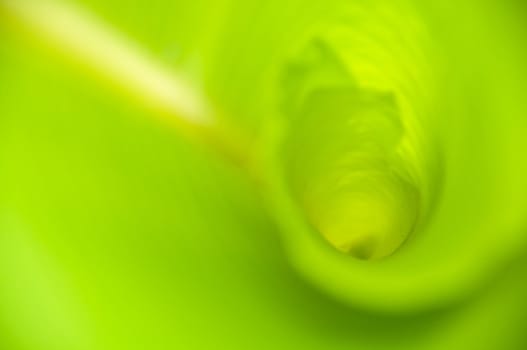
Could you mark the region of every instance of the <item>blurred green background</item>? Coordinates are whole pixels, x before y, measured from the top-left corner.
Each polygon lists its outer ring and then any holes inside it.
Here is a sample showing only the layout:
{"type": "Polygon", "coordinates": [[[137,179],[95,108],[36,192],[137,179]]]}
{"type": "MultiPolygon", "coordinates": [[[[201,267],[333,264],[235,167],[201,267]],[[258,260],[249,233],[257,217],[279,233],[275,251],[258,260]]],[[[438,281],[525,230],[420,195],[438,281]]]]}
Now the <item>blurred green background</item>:
{"type": "MultiPolygon", "coordinates": [[[[455,271],[471,246],[482,267],[463,270],[483,275],[477,286],[439,306],[403,312],[374,309],[338,298],[307,278],[290,263],[291,247],[285,248],[281,237],[288,234],[269,212],[260,190],[242,170],[232,165],[206,147],[197,145],[153,118],[147,110],[128,100],[88,71],[57,54],[0,11],[0,344],[1,350],[150,349],[527,349],[527,281],[524,242],[526,235],[527,133],[527,53],[526,8],[522,1],[462,1],[446,4],[429,0],[412,3],[433,39],[428,44],[440,56],[432,69],[439,78],[441,91],[435,114],[446,112],[434,130],[444,151],[445,188],[446,206],[441,208],[436,232],[408,247],[409,253],[381,263],[391,277],[412,274],[404,283],[433,284],[434,272],[426,279],[426,269],[455,271]]],[[[78,3],[152,54],[161,62],[181,70],[200,83],[216,109],[257,140],[279,100],[279,73],[314,23],[341,23],[340,14],[356,7],[365,9],[361,15],[368,19],[370,7],[383,10],[384,1],[208,0],[179,1],[95,0],[78,3]]],[[[459,277],[446,274],[438,279],[451,280],[454,290],[459,277]]],[[[404,19],[387,30],[404,29],[404,19]]],[[[367,271],[361,270],[363,283],[369,283],[367,271]]]]}

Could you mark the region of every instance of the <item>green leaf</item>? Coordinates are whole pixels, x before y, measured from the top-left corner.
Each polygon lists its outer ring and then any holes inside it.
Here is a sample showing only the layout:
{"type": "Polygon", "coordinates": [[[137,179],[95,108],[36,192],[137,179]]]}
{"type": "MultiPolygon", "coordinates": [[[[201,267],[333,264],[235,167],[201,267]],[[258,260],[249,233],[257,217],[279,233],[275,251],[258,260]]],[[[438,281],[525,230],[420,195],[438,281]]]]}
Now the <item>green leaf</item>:
{"type": "MultiPolygon", "coordinates": [[[[125,76],[126,66],[93,54],[95,46],[65,24],[48,23],[69,40],[69,45],[9,10],[9,5],[43,6],[44,2],[0,0],[0,347],[8,349],[494,349],[524,348],[527,343],[523,328],[526,312],[525,254],[527,193],[527,164],[524,159],[527,106],[524,89],[527,78],[523,15],[510,2],[474,1],[446,5],[433,1],[334,0],[328,1],[84,1],[65,14],[85,14],[102,31],[101,42],[145,66],[154,67],[147,76],[191,89],[175,110],[160,104],[160,94],[125,76]],[[354,245],[350,256],[334,248],[335,238],[371,229],[372,217],[386,232],[354,245]],[[170,121],[184,119],[183,105],[196,96],[214,122],[206,127],[170,121]],[[245,167],[237,167],[227,160],[242,155],[245,167]]],[[[69,23],[79,29],[86,22],[69,23]]]]}

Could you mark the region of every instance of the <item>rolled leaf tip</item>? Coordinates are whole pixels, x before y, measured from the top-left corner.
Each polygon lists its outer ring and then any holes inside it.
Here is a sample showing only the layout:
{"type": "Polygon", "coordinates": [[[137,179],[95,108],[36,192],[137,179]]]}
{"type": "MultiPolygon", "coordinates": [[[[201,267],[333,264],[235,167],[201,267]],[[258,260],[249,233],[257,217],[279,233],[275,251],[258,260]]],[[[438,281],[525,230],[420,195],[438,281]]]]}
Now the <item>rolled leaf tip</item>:
{"type": "Polygon", "coordinates": [[[315,212],[311,211],[312,220],[315,227],[330,244],[340,251],[362,260],[372,260],[386,257],[394,253],[404,242],[411,233],[418,215],[415,190],[407,184],[387,182],[383,184],[385,188],[369,190],[371,192],[345,192],[337,194],[333,198],[321,203],[315,212]]]}

